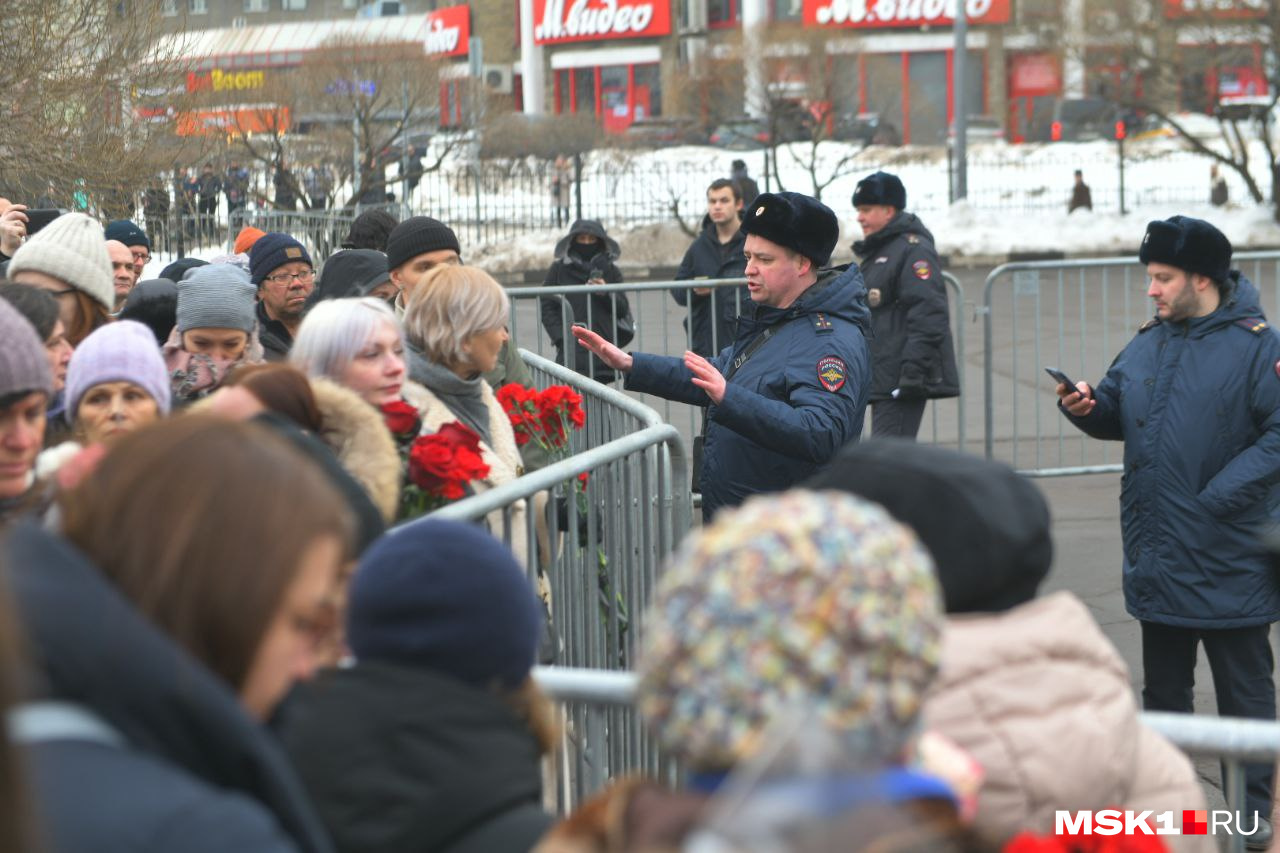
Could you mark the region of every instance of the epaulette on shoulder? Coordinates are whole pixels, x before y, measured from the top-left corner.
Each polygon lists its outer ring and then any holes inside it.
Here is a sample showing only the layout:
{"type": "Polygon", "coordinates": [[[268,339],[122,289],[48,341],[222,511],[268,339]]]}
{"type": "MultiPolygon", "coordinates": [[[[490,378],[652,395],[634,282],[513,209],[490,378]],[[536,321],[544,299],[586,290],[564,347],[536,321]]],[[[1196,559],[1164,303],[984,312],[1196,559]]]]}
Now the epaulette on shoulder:
{"type": "Polygon", "coordinates": [[[815,330],[820,333],[828,333],[832,332],[834,327],[830,319],[820,312],[816,312],[812,317],[815,330]]]}
{"type": "Polygon", "coordinates": [[[1270,327],[1263,317],[1252,317],[1250,318],[1245,318],[1235,321],[1235,325],[1245,329],[1256,335],[1261,333],[1270,327]]]}
{"type": "Polygon", "coordinates": [[[1160,324],[1161,320],[1157,317],[1153,317],[1145,322],[1139,327],[1138,332],[1143,333],[1160,324]]]}

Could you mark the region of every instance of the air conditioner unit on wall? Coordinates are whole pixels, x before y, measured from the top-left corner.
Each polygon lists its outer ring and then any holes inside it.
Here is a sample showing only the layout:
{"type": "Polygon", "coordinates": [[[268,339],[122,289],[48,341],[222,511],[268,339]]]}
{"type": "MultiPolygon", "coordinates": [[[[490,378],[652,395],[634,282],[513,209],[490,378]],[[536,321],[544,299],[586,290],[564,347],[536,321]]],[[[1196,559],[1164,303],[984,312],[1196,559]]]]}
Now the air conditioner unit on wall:
{"type": "Polygon", "coordinates": [[[509,65],[485,64],[482,69],[482,79],[487,89],[496,93],[509,94],[513,93],[513,70],[509,65]]]}

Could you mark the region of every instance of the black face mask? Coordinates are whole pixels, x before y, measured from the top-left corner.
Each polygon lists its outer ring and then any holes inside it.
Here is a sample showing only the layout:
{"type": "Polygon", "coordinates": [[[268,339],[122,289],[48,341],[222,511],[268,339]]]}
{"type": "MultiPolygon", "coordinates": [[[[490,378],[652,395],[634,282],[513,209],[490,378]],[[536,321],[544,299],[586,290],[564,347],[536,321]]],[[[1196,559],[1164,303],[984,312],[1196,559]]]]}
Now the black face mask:
{"type": "Polygon", "coordinates": [[[570,245],[569,250],[569,254],[584,261],[589,260],[597,254],[600,249],[599,244],[595,242],[588,244],[584,244],[575,242],[570,245]]]}

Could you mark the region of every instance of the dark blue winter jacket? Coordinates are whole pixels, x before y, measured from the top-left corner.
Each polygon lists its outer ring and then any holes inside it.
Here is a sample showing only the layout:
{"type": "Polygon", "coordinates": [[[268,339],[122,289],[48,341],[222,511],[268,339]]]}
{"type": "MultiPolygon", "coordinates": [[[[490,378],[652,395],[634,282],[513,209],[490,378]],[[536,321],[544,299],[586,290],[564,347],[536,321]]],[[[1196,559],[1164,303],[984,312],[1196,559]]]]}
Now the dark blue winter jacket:
{"type": "Polygon", "coordinates": [[[692,375],[680,358],[636,353],[625,387],[692,404],[709,406],[702,469],[703,517],[709,520],[720,506],[737,506],[752,494],[785,490],[813,475],[843,447],[861,434],[872,366],[865,337],[870,321],[859,267],[828,270],[788,309],[749,304],[739,320],[737,340],[711,361],[724,375],[759,335],[772,326],[776,332],[730,377],[722,403],[713,406],[705,393],[691,382],[692,375]]]}
{"type": "Polygon", "coordinates": [[[1091,437],[1125,441],[1121,497],[1121,521],[1124,549],[1123,582],[1127,611],[1138,619],[1166,625],[1220,629],[1261,625],[1280,620],[1280,587],[1258,537],[1276,521],[1276,484],[1280,482],[1280,336],[1263,321],[1257,289],[1235,270],[1220,308],[1210,315],[1181,322],[1148,322],[1117,358],[1093,392],[1098,404],[1086,418],[1067,417],[1091,437]]]}

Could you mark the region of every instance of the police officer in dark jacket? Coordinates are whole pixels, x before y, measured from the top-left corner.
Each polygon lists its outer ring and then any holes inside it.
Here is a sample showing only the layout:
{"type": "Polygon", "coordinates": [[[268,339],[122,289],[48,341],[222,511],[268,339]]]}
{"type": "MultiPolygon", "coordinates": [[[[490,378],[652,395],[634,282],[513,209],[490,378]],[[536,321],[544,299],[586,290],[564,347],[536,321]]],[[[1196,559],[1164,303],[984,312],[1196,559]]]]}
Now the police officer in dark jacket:
{"type": "MultiPolygon", "coordinates": [[[[708,212],[703,221],[702,230],[685,254],[675,276],[675,280],[742,278],[746,263],[743,253],[745,235],[740,229],[740,217],[743,206],[740,187],[732,180],[721,178],[712,182],[706,193],[708,212]]],[[[735,287],[678,289],[671,292],[678,305],[689,307],[691,347],[695,353],[706,357],[714,356],[734,342],[738,313],[750,303],[750,296],[745,286],[735,287]]]]}
{"type": "MultiPolygon", "coordinates": [[[[1270,624],[1280,619],[1280,585],[1259,537],[1276,523],[1280,461],[1280,337],[1263,319],[1256,287],[1230,266],[1232,247],[1220,230],[1201,220],[1176,216],[1149,224],[1138,255],[1146,268],[1156,312],[1120,354],[1097,387],[1058,385],[1059,406],[1076,426],[1092,437],[1125,442],[1120,501],[1126,610],[1141,622],[1144,672],[1143,700],[1145,709],[1192,713],[1197,647],[1203,642],[1212,673],[1219,714],[1275,721],[1276,711],[1270,624]]],[[[1246,765],[1246,807],[1260,816],[1259,831],[1246,842],[1250,849],[1265,849],[1271,838],[1273,764],[1246,765]]]]}
{"type": "Polygon", "coordinates": [[[576,338],[609,365],[627,374],[626,388],[708,408],[701,478],[704,519],[710,519],[720,507],[737,505],[755,493],[784,490],[816,473],[846,444],[860,436],[872,366],[865,336],[871,323],[858,267],[823,270],[838,239],[838,222],[833,212],[815,199],[796,193],[760,194],[744,216],[746,274],[752,303],[740,318],[735,345],[711,360],[688,351],[682,359],[640,353],[629,355],[588,329],[573,328],[576,338]]]}
{"type": "MultiPolygon", "coordinates": [[[[546,296],[539,299],[543,324],[556,350],[556,363],[566,364],[564,337],[566,323],[583,323],[610,342],[625,346],[634,336],[634,323],[625,293],[570,293],[563,296],[546,296]],[[565,311],[566,303],[571,313],[565,311]]],[[[600,221],[582,219],[574,222],[568,234],[556,244],[554,260],[544,280],[544,286],[622,283],[623,277],[615,262],[621,253],[618,243],[608,236],[600,221]]],[[[573,370],[606,384],[617,378],[613,371],[583,348],[572,346],[573,370]]]]}
{"type": "Polygon", "coordinates": [[[874,333],[871,342],[873,373],[870,390],[873,435],[915,438],[928,400],[958,396],[960,385],[951,334],[947,294],[932,235],[915,215],[905,212],[906,192],[902,182],[893,174],[877,172],[858,182],[852,199],[865,239],[854,243],[853,250],[860,259],[874,333]]]}

